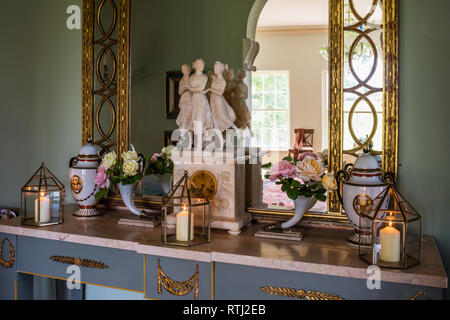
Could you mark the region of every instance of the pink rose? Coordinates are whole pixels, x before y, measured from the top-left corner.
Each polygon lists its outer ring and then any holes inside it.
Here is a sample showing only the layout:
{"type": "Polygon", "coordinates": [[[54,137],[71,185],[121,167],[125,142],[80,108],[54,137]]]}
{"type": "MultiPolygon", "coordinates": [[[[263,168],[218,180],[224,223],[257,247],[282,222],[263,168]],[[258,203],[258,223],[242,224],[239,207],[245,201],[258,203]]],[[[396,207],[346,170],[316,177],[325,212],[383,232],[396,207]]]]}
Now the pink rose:
{"type": "Polygon", "coordinates": [[[154,162],[158,161],[158,158],[162,156],[161,155],[157,153],[153,154],[153,155],[151,159],[152,162],[154,162]]]}
{"type": "Polygon", "coordinates": [[[315,159],[316,160],[320,160],[319,156],[316,154],[312,152],[306,152],[308,153],[303,153],[300,155],[298,160],[301,161],[302,161],[307,157],[311,157],[315,159]]]}
{"type": "Polygon", "coordinates": [[[108,175],[107,176],[106,170],[103,166],[99,166],[95,182],[101,189],[108,189],[110,186],[110,181],[108,175]]]}
{"type": "Polygon", "coordinates": [[[270,173],[270,180],[273,182],[277,180],[281,177],[292,178],[296,178],[298,175],[295,167],[290,162],[286,161],[282,161],[277,163],[271,168],[270,173]]]}

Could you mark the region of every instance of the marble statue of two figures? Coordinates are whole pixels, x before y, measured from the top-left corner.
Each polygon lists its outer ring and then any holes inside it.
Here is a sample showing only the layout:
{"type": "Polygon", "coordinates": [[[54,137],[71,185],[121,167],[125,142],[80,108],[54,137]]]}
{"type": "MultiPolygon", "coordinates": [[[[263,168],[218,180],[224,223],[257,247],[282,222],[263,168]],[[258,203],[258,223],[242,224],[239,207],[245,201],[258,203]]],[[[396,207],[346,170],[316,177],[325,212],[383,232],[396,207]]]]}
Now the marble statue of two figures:
{"type": "Polygon", "coordinates": [[[198,59],[192,63],[194,73],[189,65],[183,65],[182,68],[183,77],[179,84],[179,91],[180,99],[179,103],[180,113],[177,119],[177,124],[180,130],[192,132],[200,125],[203,133],[210,129],[214,129],[224,133],[227,129],[244,130],[250,127],[251,115],[247,106],[246,100],[248,97],[248,88],[244,81],[246,74],[245,70],[240,70],[238,74],[238,79],[234,80],[234,71],[219,61],[214,64],[214,72],[204,74],[205,62],[203,59],[198,59]]]}

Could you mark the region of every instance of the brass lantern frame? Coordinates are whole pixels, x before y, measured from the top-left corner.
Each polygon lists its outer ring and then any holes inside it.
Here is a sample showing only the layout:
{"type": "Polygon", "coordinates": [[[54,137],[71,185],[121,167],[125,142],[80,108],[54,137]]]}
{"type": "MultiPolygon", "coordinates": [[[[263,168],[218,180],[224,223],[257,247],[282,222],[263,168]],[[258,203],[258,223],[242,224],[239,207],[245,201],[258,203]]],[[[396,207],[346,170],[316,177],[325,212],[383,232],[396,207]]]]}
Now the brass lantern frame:
{"type": "Polygon", "coordinates": [[[163,221],[162,232],[162,239],[165,244],[186,247],[191,247],[209,243],[211,239],[211,222],[210,201],[204,194],[201,188],[196,185],[187,171],[185,171],[183,177],[178,181],[170,192],[162,199],[162,209],[161,207],[163,221]],[[168,215],[171,213],[176,215],[178,209],[184,207],[188,213],[188,241],[178,241],[176,238],[176,233],[169,233],[168,215]],[[195,233],[195,213],[194,209],[198,209],[196,211],[201,211],[202,218],[201,233],[195,233]],[[194,220],[193,222],[192,215],[194,215],[194,220]]]}
{"type": "Polygon", "coordinates": [[[420,264],[422,257],[423,225],[423,221],[421,216],[413,206],[397,191],[395,178],[393,173],[386,173],[383,179],[389,186],[379,194],[369,205],[365,210],[359,212],[360,220],[365,219],[369,219],[372,223],[372,241],[369,248],[359,245],[358,250],[360,259],[371,265],[377,265],[385,268],[405,270],[420,264]],[[400,231],[400,262],[388,262],[381,260],[378,256],[378,250],[381,250],[378,239],[378,234],[384,226],[397,226],[396,230],[400,231]],[[415,243],[409,240],[410,233],[407,227],[415,223],[418,225],[419,229],[415,243]],[[416,243],[418,252],[416,257],[412,256],[409,250],[407,250],[416,243]]]}
{"type": "Polygon", "coordinates": [[[29,226],[42,227],[60,224],[63,223],[65,188],[59,179],[46,167],[45,163],[42,163],[40,168],[32,175],[21,189],[21,224],[29,226]],[[41,198],[53,193],[58,193],[59,197],[58,204],[58,216],[53,218],[51,214],[52,212],[51,201],[49,204],[49,210],[50,220],[47,222],[41,222],[41,198]],[[26,208],[29,198],[35,196],[37,197],[35,204],[35,212],[30,218],[29,214],[30,208],[26,208]]]}

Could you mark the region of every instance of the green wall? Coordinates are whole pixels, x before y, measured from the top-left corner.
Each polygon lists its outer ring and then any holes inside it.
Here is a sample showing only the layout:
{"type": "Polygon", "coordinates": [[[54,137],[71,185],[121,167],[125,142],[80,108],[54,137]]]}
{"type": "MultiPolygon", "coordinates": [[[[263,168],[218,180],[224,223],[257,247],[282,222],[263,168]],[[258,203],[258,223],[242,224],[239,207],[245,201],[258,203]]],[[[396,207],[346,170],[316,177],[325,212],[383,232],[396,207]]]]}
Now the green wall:
{"type": "Polygon", "coordinates": [[[450,175],[450,128],[449,124],[450,114],[449,87],[450,63],[448,58],[450,50],[450,21],[447,16],[450,11],[450,0],[400,0],[400,141],[399,160],[402,165],[399,170],[400,187],[403,194],[423,216],[425,233],[436,237],[437,243],[447,271],[450,272],[450,216],[449,209],[450,191],[449,187],[450,175]]]}
{"type": "Polygon", "coordinates": [[[236,69],[242,67],[242,43],[246,35],[248,15],[254,0],[191,0],[187,1],[173,0],[132,0],[132,69],[131,120],[132,124],[131,141],[140,153],[149,154],[160,151],[163,145],[163,131],[177,129],[175,120],[165,120],[165,72],[181,70],[181,64],[191,64],[196,58],[204,58],[207,65],[207,70],[212,70],[213,64],[217,61],[224,62],[236,69]]]}
{"type": "MultiPolygon", "coordinates": [[[[41,162],[45,161],[51,171],[67,185],[69,158],[79,153],[81,136],[81,30],[69,31],[66,26],[66,9],[71,4],[81,5],[82,0],[41,0],[37,1],[23,0],[0,0],[0,148],[1,152],[0,169],[0,206],[20,207],[20,189],[26,181],[39,167],[41,162]]],[[[72,197],[68,195],[65,200],[71,201],[72,197]]]]}

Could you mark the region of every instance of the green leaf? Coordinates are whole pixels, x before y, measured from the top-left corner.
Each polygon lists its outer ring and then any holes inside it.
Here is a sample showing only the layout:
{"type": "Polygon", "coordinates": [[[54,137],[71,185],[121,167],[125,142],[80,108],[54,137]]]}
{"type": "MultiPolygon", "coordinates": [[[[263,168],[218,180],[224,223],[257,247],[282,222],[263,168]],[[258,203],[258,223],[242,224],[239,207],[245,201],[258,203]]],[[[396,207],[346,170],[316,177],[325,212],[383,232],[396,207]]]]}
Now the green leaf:
{"type": "Polygon", "coordinates": [[[325,194],[316,194],[315,197],[318,201],[323,202],[324,202],[328,199],[327,198],[325,194]]]}
{"type": "Polygon", "coordinates": [[[262,165],[262,169],[268,170],[269,169],[272,167],[272,163],[268,163],[264,165],[262,165]]]}
{"type": "Polygon", "coordinates": [[[109,194],[109,189],[102,189],[97,193],[95,195],[95,199],[97,200],[101,200],[102,198],[107,199],[109,194]]]}
{"type": "Polygon", "coordinates": [[[291,184],[292,186],[296,188],[300,188],[302,185],[299,181],[295,180],[293,180],[291,184]]]}
{"type": "Polygon", "coordinates": [[[293,160],[293,158],[289,156],[284,158],[283,157],[283,161],[285,161],[292,162],[293,160]]]}
{"type": "Polygon", "coordinates": [[[292,200],[296,200],[298,198],[299,194],[299,190],[294,188],[295,189],[290,189],[287,193],[288,197],[292,200]]]}

